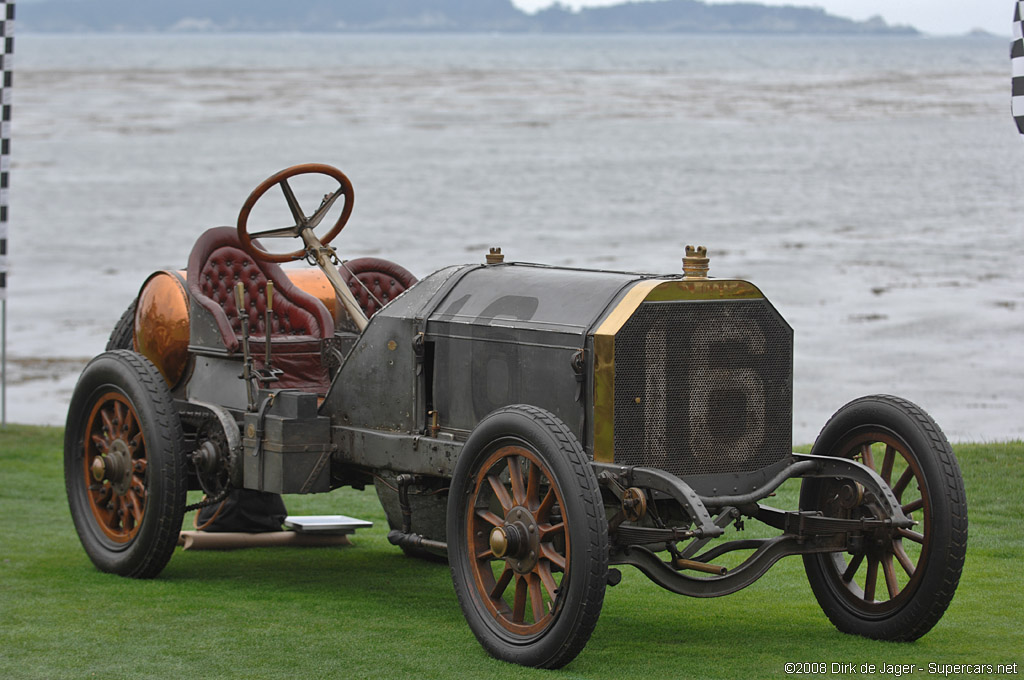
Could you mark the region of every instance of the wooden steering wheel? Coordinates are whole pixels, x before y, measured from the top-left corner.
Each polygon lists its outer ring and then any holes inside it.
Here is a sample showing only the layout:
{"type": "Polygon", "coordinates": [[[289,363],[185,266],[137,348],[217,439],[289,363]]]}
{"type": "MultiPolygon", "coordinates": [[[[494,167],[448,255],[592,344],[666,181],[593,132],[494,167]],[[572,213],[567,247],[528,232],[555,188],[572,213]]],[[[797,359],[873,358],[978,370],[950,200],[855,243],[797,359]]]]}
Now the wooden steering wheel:
{"type": "Polygon", "coordinates": [[[317,239],[321,245],[326,245],[338,235],[348,220],[353,208],[354,194],[352,184],[344,173],[330,165],[310,163],[289,167],[269,177],[256,187],[246,200],[239,214],[237,226],[239,238],[245,250],[261,260],[279,263],[300,259],[306,256],[306,248],[284,253],[272,253],[262,248],[254,239],[261,238],[280,238],[287,237],[304,239],[302,233],[308,229],[310,233],[318,226],[340,196],[345,198],[341,215],[327,233],[317,239]],[[275,185],[280,185],[289,209],[295,221],[291,226],[250,233],[247,228],[249,216],[257,201],[275,185]],[[305,215],[288,182],[289,178],[306,174],[322,174],[330,177],[338,182],[339,186],[334,192],[325,195],[317,209],[309,216],[305,215]]]}

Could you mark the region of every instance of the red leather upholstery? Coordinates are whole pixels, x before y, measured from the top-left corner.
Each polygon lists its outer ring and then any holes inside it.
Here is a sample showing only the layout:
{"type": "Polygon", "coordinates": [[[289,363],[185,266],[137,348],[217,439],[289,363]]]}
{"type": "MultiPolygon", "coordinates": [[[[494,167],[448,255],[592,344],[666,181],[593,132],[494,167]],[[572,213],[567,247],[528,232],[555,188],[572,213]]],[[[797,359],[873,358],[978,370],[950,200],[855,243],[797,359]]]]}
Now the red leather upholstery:
{"type": "Polygon", "coordinates": [[[212,314],[227,349],[232,353],[238,352],[241,344],[241,321],[235,300],[234,289],[236,282],[241,281],[245,288],[245,310],[248,318],[253,354],[257,368],[262,368],[266,306],[266,281],[274,282],[273,315],[271,321],[271,344],[274,366],[285,371],[275,387],[292,387],[324,394],[329,386],[329,379],[321,357],[321,339],[333,337],[334,324],[330,313],[320,301],[296,287],[278,265],[257,260],[243,250],[237,236],[237,230],[230,227],[217,227],[209,230],[199,237],[189,257],[187,279],[190,292],[194,299],[212,314]]]}
{"type": "Polygon", "coordinates": [[[380,258],[364,257],[344,262],[339,269],[342,279],[346,282],[368,318],[372,317],[379,309],[417,282],[417,278],[398,264],[380,258]]]}

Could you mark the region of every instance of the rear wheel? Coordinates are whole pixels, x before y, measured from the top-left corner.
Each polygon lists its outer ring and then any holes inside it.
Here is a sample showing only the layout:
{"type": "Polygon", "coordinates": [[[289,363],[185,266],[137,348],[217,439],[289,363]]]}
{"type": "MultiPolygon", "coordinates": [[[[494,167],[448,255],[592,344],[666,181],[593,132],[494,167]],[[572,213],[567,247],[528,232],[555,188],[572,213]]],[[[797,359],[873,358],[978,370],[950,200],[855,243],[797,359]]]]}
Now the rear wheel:
{"type": "Polygon", "coordinates": [[[96,357],[85,368],[75,388],[70,405],[65,434],[64,455],[66,488],[73,521],[86,553],[100,570],[130,577],[145,578],[155,577],[170,559],[177,542],[185,506],[187,484],[182,429],[172,398],[161,375],[147,359],[128,350],[115,350],[96,357]]]}
{"type": "MultiPolygon", "coordinates": [[[[966,498],[958,464],[948,442],[936,423],[916,405],[895,397],[880,395],[857,399],[839,410],[823,429],[814,446],[813,454],[851,458],[875,470],[892,490],[906,515],[918,523],[910,529],[887,529],[866,533],[862,542],[852,545],[847,553],[804,555],[805,569],[814,594],[826,615],[840,631],[878,639],[905,641],[917,639],[933,627],[949,605],[958,583],[966,553],[967,525],[966,498]]],[[[848,480],[806,479],[801,487],[801,510],[818,510],[832,517],[885,519],[881,505],[858,485],[848,480]]]]}
{"type": "Polygon", "coordinates": [[[596,477],[574,436],[561,421],[547,411],[527,406],[511,406],[492,413],[481,421],[468,440],[456,466],[449,496],[447,537],[454,586],[467,621],[483,647],[495,658],[528,666],[558,668],[569,662],[582,650],[594,629],[602,607],[607,575],[607,525],[596,477]]]}
{"type": "Polygon", "coordinates": [[[137,303],[134,299],[120,317],[112,331],[105,349],[108,351],[119,349],[133,349],[134,322],[137,303]]]}

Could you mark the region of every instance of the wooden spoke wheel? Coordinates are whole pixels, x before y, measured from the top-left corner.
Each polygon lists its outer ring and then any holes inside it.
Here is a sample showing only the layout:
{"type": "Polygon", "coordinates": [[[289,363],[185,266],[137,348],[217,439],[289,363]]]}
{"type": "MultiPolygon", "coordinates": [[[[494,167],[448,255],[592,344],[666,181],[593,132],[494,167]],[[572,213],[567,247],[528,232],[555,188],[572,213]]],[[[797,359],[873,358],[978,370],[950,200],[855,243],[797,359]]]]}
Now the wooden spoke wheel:
{"type": "Polygon", "coordinates": [[[520,445],[506,445],[494,452],[477,471],[470,500],[471,512],[467,514],[467,536],[472,537],[471,568],[475,584],[483,596],[483,602],[497,622],[513,633],[527,635],[541,631],[551,623],[561,581],[571,556],[565,536],[566,526],[560,510],[563,504],[558,488],[552,485],[551,473],[533,451],[520,445]]]}
{"type": "Polygon", "coordinates": [[[181,524],[187,487],[181,426],[170,394],[158,370],[146,358],[125,349],[101,354],[87,365],[73,393],[65,434],[65,481],[72,517],[85,551],[100,570],[143,579],[157,575],[173,554],[181,524]]]}
{"type": "Polygon", "coordinates": [[[546,411],[528,406],[514,406],[499,410],[482,420],[469,438],[457,464],[449,496],[448,529],[449,560],[455,588],[468,623],[485,649],[499,659],[530,666],[557,668],[571,661],[588,641],[599,615],[607,579],[607,524],[595,475],[574,436],[563,423],[546,411]]]}
{"type": "MultiPolygon", "coordinates": [[[[952,598],[961,572],[966,549],[967,515],[965,494],[959,468],[948,442],[934,421],[918,407],[902,399],[885,396],[864,397],[843,407],[827,424],[813,447],[816,454],[851,458],[875,470],[890,487],[906,515],[918,523],[912,528],[881,528],[852,538],[847,552],[804,556],[804,561],[810,584],[825,613],[840,630],[873,638],[910,641],[924,634],[940,619],[952,598]]],[[[881,505],[857,483],[842,479],[809,479],[802,482],[801,510],[819,510],[829,517],[886,519],[881,505]]]]}
{"type": "Polygon", "coordinates": [[[141,525],[146,505],[146,443],[134,408],[121,392],[113,391],[101,395],[96,399],[89,415],[85,429],[83,464],[83,479],[86,483],[88,503],[98,526],[109,539],[117,543],[127,543],[135,538],[141,525]]]}

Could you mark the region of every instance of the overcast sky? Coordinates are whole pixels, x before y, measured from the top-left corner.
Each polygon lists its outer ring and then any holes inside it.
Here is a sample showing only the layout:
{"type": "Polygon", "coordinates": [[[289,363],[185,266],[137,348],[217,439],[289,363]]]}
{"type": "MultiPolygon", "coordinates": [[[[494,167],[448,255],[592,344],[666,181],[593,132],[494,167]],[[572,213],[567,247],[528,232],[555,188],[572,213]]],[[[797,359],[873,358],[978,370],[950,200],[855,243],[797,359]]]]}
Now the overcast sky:
{"type": "MultiPolygon", "coordinates": [[[[764,4],[818,6],[833,14],[859,20],[866,19],[874,15],[881,15],[889,24],[909,24],[928,34],[944,35],[965,33],[977,27],[998,35],[1010,36],[1014,0],[756,0],[764,4]]],[[[574,7],[618,4],[624,0],[562,0],[562,4],[574,7]]],[[[527,11],[532,11],[552,4],[552,0],[512,0],[515,5],[527,11]]],[[[736,0],[705,0],[711,3],[736,0]]]]}

